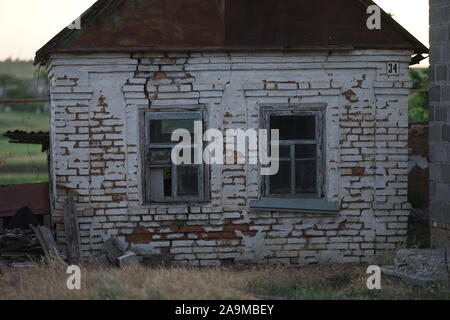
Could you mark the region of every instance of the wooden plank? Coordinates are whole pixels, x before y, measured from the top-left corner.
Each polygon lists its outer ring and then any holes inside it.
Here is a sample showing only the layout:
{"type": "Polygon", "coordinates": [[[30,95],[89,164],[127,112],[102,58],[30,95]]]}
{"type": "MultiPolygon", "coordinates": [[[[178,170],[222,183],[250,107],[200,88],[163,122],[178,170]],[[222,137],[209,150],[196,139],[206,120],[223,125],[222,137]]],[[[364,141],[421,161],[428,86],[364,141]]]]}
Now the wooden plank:
{"type": "Polygon", "coordinates": [[[35,233],[44,251],[46,257],[50,260],[55,260],[62,265],[66,266],[67,265],[64,261],[60,254],[59,250],[51,232],[47,227],[43,226],[36,226],[38,227],[30,226],[35,233]]]}
{"type": "Polygon", "coordinates": [[[81,256],[81,242],[80,238],[79,229],[78,217],[75,209],[73,197],[67,197],[64,203],[63,210],[63,215],[66,237],[67,245],[67,249],[68,259],[73,263],[79,263],[81,256]]]}
{"type": "Polygon", "coordinates": [[[36,235],[37,238],[44,252],[45,256],[49,259],[51,258],[49,249],[41,233],[39,226],[33,227],[35,226],[31,226],[32,229],[36,235]]]}

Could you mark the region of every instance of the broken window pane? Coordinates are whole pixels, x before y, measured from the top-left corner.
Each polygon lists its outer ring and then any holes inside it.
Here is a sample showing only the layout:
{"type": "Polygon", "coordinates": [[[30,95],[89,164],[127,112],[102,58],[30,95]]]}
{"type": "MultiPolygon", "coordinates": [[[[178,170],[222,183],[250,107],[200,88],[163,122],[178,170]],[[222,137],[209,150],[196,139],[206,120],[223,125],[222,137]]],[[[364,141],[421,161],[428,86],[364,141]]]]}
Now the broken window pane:
{"type": "Polygon", "coordinates": [[[178,196],[197,196],[199,192],[198,179],[199,171],[198,167],[186,166],[178,166],[177,169],[177,176],[178,174],[177,180],[178,196]]]}
{"type": "Polygon", "coordinates": [[[150,143],[177,143],[171,141],[172,132],[178,129],[187,129],[191,134],[191,139],[193,139],[194,127],[194,121],[196,120],[190,119],[169,119],[165,120],[150,120],[150,143]]]}
{"type": "Polygon", "coordinates": [[[290,166],[291,162],[289,161],[280,161],[280,166],[279,171],[275,176],[270,176],[270,194],[291,194],[291,170],[290,166]]]}
{"type": "Polygon", "coordinates": [[[166,167],[168,168],[164,168],[164,195],[167,197],[172,196],[172,168],[170,167],[166,167]]]}
{"type": "Polygon", "coordinates": [[[202,158],[203,145],[200,141],[196,147],[194,139],[194,132],[196,120],[202,122],[202,116],[200,112],[172,112],[150,112],[145,115],[147,120],[146,125],[146,148],[147,152],[144,159],[146,168],[146,200],[152,202],[163,202],[184,201],[188,198],[202,200],[204,199],[204,165],[193,165],[195,156],[195,147],[199,148],[200,162],[202,158]],[[174,147],[181,142],[187,143],[185,149],[181,148],[176,150],[177,155],[181,158],[181,165],[175,165],[172,160],[172,152],[174,147]],[[187,130],[190,134],[191,140],[181,138],[177,141],[172,141],[172,134],[179,129],[187,130]],[[183,159],[185,155],[188,159],[183,159]],[[190,155],[186,154],[190,151],[190,155]]]}
{"type": "Polygon", "coordinates": [[[172,163],[171,158],[171,149],[150,149],[149,154],[149,160],[152,165],[170,164],[172,163]]]}
{"type": "Polygon", "coordinates": [[[318,135],[322,132],[321,110],[272,110],[265,111],[268,113],[262,118],[265,120],[264,127],[272,130],[279,129],[280,145],[279,153],[280,163],[280,168],[278,174],[274,176],[269,176],[265,178],[267,196],[274,195],[277,197],[300,195],[308,196],[320,196],[320,185],[318,185],[322,172],[318,171],[321,166],[320,160],[321,152],[319,146],[321,137],[318,135]]]}
{"type": "Polygon", "coordinates": [[[316,193],[316,161],[314,160],[312,161],[296,161],[296,178],[295,176],[296,182],[296,193],[316,193]]]}
{"type": "Polygon", "coordinates": [[[280,129],[280,140],[314,140],[316,137],[316,116],[299,116],[297,115],[283,116],[270,116],[270,129],[280,129]]]}
{"type": "Polygon", "coordinates": [[[291,158],[291,146],[287,145],[289,146],[280,146],[279,149],[279,155],[280,159],[286,159],[290,160],[291,158]]]}
{"type": "Polygon", "coordinates": [[[295,154],[296,159],[305,159],[316,158],[316,151],[317,145],[315,144],[304,144],[302,145],[296,145],[295,154]]]}
{"type": "Polygon", "coordinates": [[[150,168],[150,174],[149,179],[147,182],[149,186],[150,190],[150,201],[162,201],[166,197],[172,196],[171,195],[172,190],[172,186],[171,167],[165,168],[150,168]]]}

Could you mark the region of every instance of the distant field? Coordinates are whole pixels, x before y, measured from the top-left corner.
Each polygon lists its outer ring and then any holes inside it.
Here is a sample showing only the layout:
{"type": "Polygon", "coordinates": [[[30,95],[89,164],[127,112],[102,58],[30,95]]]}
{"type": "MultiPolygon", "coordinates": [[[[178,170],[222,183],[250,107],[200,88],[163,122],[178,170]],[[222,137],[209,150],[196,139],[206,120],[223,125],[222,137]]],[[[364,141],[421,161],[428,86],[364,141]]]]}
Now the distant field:
{"type": "Polygon", "coordinates": [[[49,119],[47,114],[22,113],[20,112],[0,112],[0,132],[3,133],[7,131],[21,130],[32,131],[49,131],[48,127],[49,119]]]}
{"type": "Polygon", "coordinates": [[[0,74],[8,74],[13,75],[21,79],[30,79],[34,78],[36,70],[39,69],[33,65],[32,61],[0,61],[0,74]]]}
{"type": "Polygon", "coordinates": [[[34,131],[48,131],[48,115],[44,114],[37,114],[13,112],[10,113],[0,112],[0,185],[48,181],[47,157],[46,153],[42,153],[40,145],[35,145],[13,144],[9,143],[7,138],[3,137],[4,132],[17,130],[34,131]]]}

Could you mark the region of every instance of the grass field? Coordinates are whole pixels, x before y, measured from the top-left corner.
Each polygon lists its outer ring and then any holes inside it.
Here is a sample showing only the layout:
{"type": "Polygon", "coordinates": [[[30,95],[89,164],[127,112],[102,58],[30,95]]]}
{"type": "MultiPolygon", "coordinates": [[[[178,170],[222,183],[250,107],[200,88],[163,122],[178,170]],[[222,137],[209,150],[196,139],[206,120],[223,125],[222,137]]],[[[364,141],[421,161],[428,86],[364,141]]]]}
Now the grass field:
{"type": "Polygon", "coordinates": [[[48,181],[47,157],[46,153],[41,153],[41,145],[10,144],[7,138],[3,137],[4,132],[17,130],[34,131],[48,131],[48,115],[44,114],[39,114],[12,112],[8,113],[4,112],[0,112],[0,185],[39,182],[48,181]]]}
{"type": "Polygon", "coordinates": [[[358,299],[365,300],[380,299],[387,300],[406,299],[410,300],[425,299],[433,299],[446,300],[450,299],[450,291],[448,287],[437,287],[428,289],[412,287],[382,276],[381,290],[368,290],[366,284],[368,276],[366,272],[367,267],[359,265],[329,266],[308,266],[299,268],[275,267],[223,268],[201,269],[193,268],[158,268],[130,267],[125,269],[90,267],[83,267],[81,275],[81,290],[69,291],[66,286],[67,278],[66,270],[44,266],[37,266],[31,269],[21,270],[5,268],[0,270],[0,299],[28,299],[51,300],[74,299],[119,300],[135,299],[140,300],[171,300],[190,299],[199,300],[212,299],[216,300],[256,299],[319,300],[350,300],[358,299]]]}
{"type": "MultiPolygon", "coordinates": [[[[33,65],[32,61],[0,61],[0,74],[9,74],[21,79],[32,79],[35,75],[38,68],[33,65]]],[[[43,70],[45,69],[40,69],[43,70]]]]}

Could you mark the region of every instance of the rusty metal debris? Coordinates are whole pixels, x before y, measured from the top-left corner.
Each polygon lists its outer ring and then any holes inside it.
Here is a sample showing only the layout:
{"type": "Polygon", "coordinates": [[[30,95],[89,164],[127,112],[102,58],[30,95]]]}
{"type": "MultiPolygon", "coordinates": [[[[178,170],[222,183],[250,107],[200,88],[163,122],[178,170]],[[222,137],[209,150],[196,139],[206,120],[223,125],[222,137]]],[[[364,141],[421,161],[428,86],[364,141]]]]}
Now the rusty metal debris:
{"type": "Polygon", "coordinates": [[[65,258],[60,252],[50,229],[45,226],[41,226],[36,215],[27,206],[19,210],[9,222],[4,231],[0,232],[0,263],[15,268],[23,268],[30,267],[41,261],[44,256],[47,258],[47,262],[55,262],[66,267],[65,258]]]}
{"type": "Polygon", "coordinates": [[[5,217],[13,217],[21,208],[26,207],[30,208],[35,215],[50,215],[49,183],[34,183],[32,184],[23,184],[0,187],[0,199],[2,199],[0,206],[0,218],[5,217]]]}
{"type": "Polygon", "coordinates": [[[12,230],[8,230],[0,233],[0,263],[9,266],[14,266],[14,264],[29,264],[39,260],[43,253],[36,236],[33,231],[24,229],[14,229],[12,230]]]}

